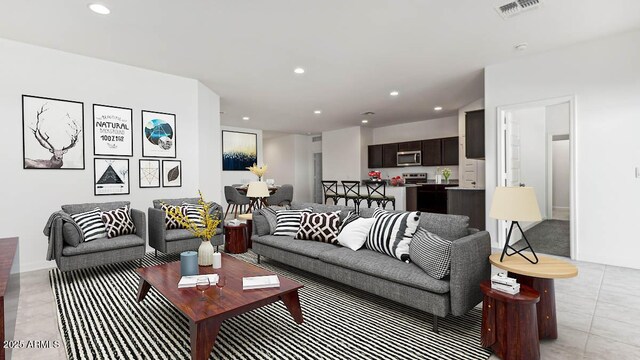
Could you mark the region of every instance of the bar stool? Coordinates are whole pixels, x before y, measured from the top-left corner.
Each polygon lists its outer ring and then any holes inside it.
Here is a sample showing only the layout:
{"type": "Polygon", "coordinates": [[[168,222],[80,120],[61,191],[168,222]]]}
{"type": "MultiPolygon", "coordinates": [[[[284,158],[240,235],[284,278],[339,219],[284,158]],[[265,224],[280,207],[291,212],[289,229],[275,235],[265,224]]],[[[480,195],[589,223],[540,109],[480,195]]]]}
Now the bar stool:
{"type": "Polygon", "coordinates": [[[391,202],[394,210],[395,210],[395,196],[386,196],[386,182],[382,181],[383,182],[367,182],[366,184],[368,196],[367,197],[367,204],[369,209],[374,201],[377,205],[377,206],[382,208],[386,208],[387,203],[391,202]]]}
{"type": "Polygon", "coordinates": [[[350,200],[353,201],[356,212],[359,212],[360,203],[366,199],[360,193],[360,181],[342,181],[342,185],[344,190],[345,205],[348,206],[350,200]]]}
{"type": "Polygon", "coordinates": [[[338,193],[338,183],[337,181],[329,180],[325,180],[321,181],[323,187],[324,199],[324,203],[326,204],[328,199],[332,199],[335,205],[336,204],[337,204],[339,199],[343,197],[343,194],[338,193]]]}

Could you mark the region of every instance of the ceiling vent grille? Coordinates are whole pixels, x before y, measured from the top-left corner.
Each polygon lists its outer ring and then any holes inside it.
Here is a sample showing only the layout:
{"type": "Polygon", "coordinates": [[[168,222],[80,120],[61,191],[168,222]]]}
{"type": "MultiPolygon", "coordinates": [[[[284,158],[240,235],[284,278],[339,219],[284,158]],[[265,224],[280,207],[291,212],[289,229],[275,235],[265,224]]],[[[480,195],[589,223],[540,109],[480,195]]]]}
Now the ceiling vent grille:
{"type": "Polygon", "coordinates": [[[312,142],[318,142],[322,141],[322,136],[316,136],[312,137],[312,142]]]}
{"type": "Polygon", "coordinates": [[[542,0],[516,0],[501,5],[496,7],[496,11],[505,19],[512,17],[521,13],[525,11],[536,9],[540,7],[542,3],[542,0]]]}

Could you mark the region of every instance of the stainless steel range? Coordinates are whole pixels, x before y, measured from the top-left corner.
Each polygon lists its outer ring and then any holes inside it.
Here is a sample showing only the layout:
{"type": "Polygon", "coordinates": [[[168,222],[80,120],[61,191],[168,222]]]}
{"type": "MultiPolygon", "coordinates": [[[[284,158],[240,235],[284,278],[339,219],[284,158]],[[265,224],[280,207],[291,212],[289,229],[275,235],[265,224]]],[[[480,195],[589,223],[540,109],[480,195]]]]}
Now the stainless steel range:
{"type": "Polygon", "coordinates": [[[411,184],[426,183],[427,181],[427,173],[403,173],[402,176],[405,180],[406,185],[407,184],[411,184]]]}

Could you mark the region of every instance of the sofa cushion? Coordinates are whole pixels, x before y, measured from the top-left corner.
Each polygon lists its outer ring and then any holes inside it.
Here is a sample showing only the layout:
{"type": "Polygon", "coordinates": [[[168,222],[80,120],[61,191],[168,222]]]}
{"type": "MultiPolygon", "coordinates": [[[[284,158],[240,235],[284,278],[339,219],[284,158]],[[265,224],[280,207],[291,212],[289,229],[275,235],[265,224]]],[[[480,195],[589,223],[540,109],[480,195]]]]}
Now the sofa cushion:
{"type": "MultiPolygon", "coordinates": [[[[173,241],[177,241],[194,238],[194,237],[193,233],[186,229],[172,229],[170,230],[166,230],[165,237],[165,241],[169,242],[173,241]]],[[[216,235],[218,235],[222,233],[222,229],[218,228],[216,228],[216,235]]]]}
{"type": "Polygon", "coordinates": [[[277,218],[277,225],[273,235],[280,236],[287,236],[294,237],[298,231],[300,227],[302,213],[309,213],[312,211],[309,209],[304,209],[300,210],[283,210],[277,211],[276,220],[277,218]]]}
{"type": "Polygon", "coordinates": [[[333,213],[302,213],[300,226],[296,234],[296,239],[318,241],[327,243],[338,244],[337,238],[340,228],[340,220],[338,211],[333,213]]]}
{"type": "Polygon", "coordinates": [[[63,225],[63,234],[64,242],[69,245],[76,247],[82,242],[82,237],[77,228],[73,224],[69,222],[65,222],[63,225]]]}
{"type": "Polygon", "coordinates": [[[76,247],[68,246],[63,248],[62,252],[63,256],[73,256],[119,249],[124,248],[140,246],[145,246],[145,240],[134,234],[129,235],[125,235],[110,239],[105,237],[87,242],[82,242],[76,247]]]}
{"type": "Polygon", "coordinates": [[[292,210],[299,210],[307,208],[311,209],[312,212],[317,213],[323,213],[340,211],[340,220],[342,221],[346,218],[347,214],[351,211],[355,211],[356,208],[342,205],[331,205],[312,203],[294,203],[290,206],[292,210]]]}
{"type": "Polygon", "coordinates": [[[335,248],[335,249],[322,252],[319,256],[319,259],[324,262],[388,280],[416,288],[440,294],[448,293],[450,288],[448,281],[434,279],[413,263],[406,263],[383,254],[370,250],[362,249],[355,252],[347,248],[335,248]]]}
{"type": "Polygon", "coordinates": [[[61,208],[63,211],[71,215],[75,214],[89,211],[98,208],[102,211],[108,211],[117,209],[126,205],[130,205],[130,201],[119,201],[115,202],[95,203],[73,204],[62,205],[61,208]]]}
{"type": "Polygon", "coordinates": [[[451,254],[451,246],[452,242],[428,231],[419,227],[410,244],[410,255],[411,261],[421,268],[429,275],[437,279],[441,279],[450,274],[451,254]]]}
{"type": "MultiPolygon", "coordinates": [[[[419,226],[433,233],[450,240],[455,240],[469,235],[469,220],[468,216],[460,215],[441,214],[421,212],[419,223],[419,226]]],[[[374,208],[360,208],[360,216],[368,218],[373,217],[374,208]]],[[[401,212],[403,211],[390,210],[386,210],[390,212],[401,212]]]]}
{"type": "Polygon", "coordinates": [[[306,256],[313,258],[318,258],[321,253],[339,248],[338,246],[326,243],[307,240],[296,240],[292,237],[269,235],[266,236],[258,237],[254,237],[252,241],[269,246],[306,256]]]}
{"type": "Polygon", "coordinates": [[[396,258],[403,261],[409,260],[409,245],[414,234],[418,228],[420,212],[388,212],[379,208],[374,211],[375,222],[370,230],[365,244],[367,248],[396,258]]]}
{"type": "Polygon", "coordinates": [[[136,233],[136,228],[131,217],[129,206],[127,205],[124,207],[109,211],[102,212],[102,219],[106,228],[108,238],[114,238],[125,235],[136,233]]]}

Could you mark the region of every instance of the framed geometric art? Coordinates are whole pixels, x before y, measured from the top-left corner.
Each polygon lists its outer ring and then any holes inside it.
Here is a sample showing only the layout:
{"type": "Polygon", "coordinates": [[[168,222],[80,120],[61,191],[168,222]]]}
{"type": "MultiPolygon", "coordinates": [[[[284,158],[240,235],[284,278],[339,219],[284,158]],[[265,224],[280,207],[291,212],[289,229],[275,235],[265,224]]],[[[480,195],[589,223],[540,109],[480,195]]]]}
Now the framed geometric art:
{"type": "Polygon", "coordinates": [[[139,188],[160,188],[160,160],[139,159],[139,188]]]}
{"type": "Polygon", "coordinates": [[[182,175],[181,160],[162,160],[162,187],[182,187],[182,175]]]}
{"type": "Polygon", "coordinates": [[[22,95],[23,145],[23,169],[66,169],[81,170],[85,168],[84,147],[84,104],[80,102],[27,95],[22,95]]]}
{"type": "Polygon", "coordinates": [[[127,108],[95,104],[93,106],[93,113],[94,155],[113,156],[133,156],[133,145],[132,122],[133,113],[132,109],[127,108]]]}
{"type": "Polygon", "coordinates": [[[101,158],[94,158],[94,195],[125,195],[130,193],[129,168],[129,159],[101,158]]]}
{"type": "Polygon", "coordinates": [[[142,110],[142,157],[176,158],[176,116],[173,114],[147,111],[142,110]]]}
{"type": "Polygon", "coordinates": [[[257,163],[257,133],[252,133],[229,131],[222,130],[222,142],[223,170],[228,171],[247,171],[246,168],[251,166],[255,163],[257,163]]]}

